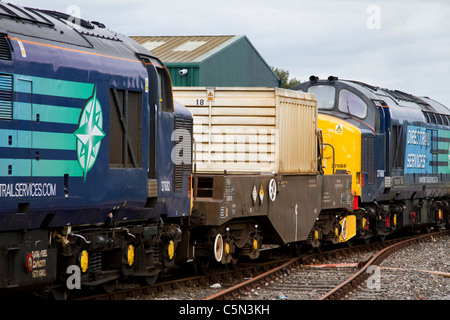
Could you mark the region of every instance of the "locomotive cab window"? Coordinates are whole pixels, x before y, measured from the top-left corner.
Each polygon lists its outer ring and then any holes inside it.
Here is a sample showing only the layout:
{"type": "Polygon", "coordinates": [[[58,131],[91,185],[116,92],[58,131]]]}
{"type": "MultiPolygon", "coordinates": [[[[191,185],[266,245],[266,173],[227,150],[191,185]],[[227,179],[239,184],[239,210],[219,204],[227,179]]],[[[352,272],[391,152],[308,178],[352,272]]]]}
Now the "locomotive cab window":
{"type": "Polygon", "coordinates": [[[342,89],[339,94],[339,101],[338,110],[344,112],[362,119],[367,116],[367,105],[362,99],[352,92],[345,89],[342,89]]]}
{"type": "Polygon", "coordinates": [[[125,90],[110,89],[110,141],[109,156],[110,168],[142,168],[142,93],[125,90]]]}
{"type": "Polygon", "coordinates": [[[157,68],[158,78],[158,88],[159,96],[158,101],[159,99],[158,106],[160,111],[173,112],[173,99],[171,81],[170,77],[166,69],[161,68],[157,68]]]}
{"type": "Polygon", "coordinates": [[[381,106],[377,106],[376,109],[376,113],[375,132],[378,133],[383,133],[385,129],[384,126],[384,114],[383,110],[381,106]]]}
{"type": "Polygon", "coordinates": [[[324,110],[331,110],[334,108],[335,100],[335,91],[336,91],[335,87],[328,85],[319,85],[315,86],[312,86],[308,88],[308,93],[313,93],[316,99],[318,104],[318,108],[324,110]]]}
{"type": "Polygon", "coordinates": [[[400,125],[393,125],[392,128],[392,136],[391,134],[392,140],[391,146],[392,150],[392,168],[400,169],[404,169],[405,146],[404,139],[404,127],[400,125]]]}

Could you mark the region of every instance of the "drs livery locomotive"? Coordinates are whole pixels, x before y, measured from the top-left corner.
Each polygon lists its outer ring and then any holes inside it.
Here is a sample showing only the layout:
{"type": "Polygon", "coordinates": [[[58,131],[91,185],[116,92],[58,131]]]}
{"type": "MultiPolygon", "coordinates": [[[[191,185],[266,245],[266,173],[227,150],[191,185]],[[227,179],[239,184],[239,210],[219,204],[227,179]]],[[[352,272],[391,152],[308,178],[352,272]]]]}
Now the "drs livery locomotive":
{"type": "Polygon", "coordinates": [[[118,279],[131,278],[150,285],[172,270],[192,262],[198,273],[206,273],[211,264],[234,266],[242,259],[257,259],[264,245],[289,246],[295,255],[305,248],[320,248],[325,244],[350,244],[355,239],[366,241],[406,229],[444,228],[450,218],[450,109],[430,99],[333,77],[323,80],[314,77],[290,90],[275,88],[172,88],[170,76],[162,62],[134,40],[107,29],[101,22],[87,21],[54,11],[20,7],[0,2],[0,294],[29,291],[65,299],[77,285],[113,291],[118,279]]]}
{"type": "Polygon", "coordinates": [[[368,239],[376,235],[382,238],[400,229],[443,228],[450,218],[449,204],[450,196],[450,110],[445,106],[427,97],[419,97],[400,91],[381,88],[357,81],[341,80],[333,76],[323,80],[313,75],[308,81],[291,89],[313,93],[318,101],[319,113],[319,127],[322,131],[324,144],[324,170],[326,175],[338,172],[348,172],[352,177],[353,209],[357,223],[357,237],[368,239]]]}
{"type": "Polygon", "coordinates": [[[136,277],[150,283],[174,263],[174,253],[182,234],[176,219],[190,214],[190,149],[180,158],[184,146],[189,147],[192,117],[187,109],[173,102],[170,78],[163,64],[148,51],[127,37],[109,30],[101,23],[76,20],[63,13],[21,7],[1,2],[0,7],[0,289],[3,293],[24,289],[50,288],[53,294],[64,297],[67,293],[68,266],[77,266],[82,284],[112,289],[117,278],[124,276],[136,277]]]}

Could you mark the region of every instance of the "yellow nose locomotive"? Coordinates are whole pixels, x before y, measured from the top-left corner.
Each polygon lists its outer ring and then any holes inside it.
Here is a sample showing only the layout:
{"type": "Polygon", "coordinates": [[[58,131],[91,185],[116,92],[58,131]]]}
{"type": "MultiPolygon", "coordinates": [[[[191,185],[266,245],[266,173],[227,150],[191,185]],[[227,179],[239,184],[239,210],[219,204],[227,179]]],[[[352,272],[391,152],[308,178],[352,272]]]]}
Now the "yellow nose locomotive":
{"type": "Polygon", "coordinates": [[[384,89],[356,81],[342,80],[332,76],[324,80],[312,75],[310,81],[300,84],[292,89],[313,93],[318,101],[319,113],[318,127],[323,131],[324,149],[323,163],[325,174],[333,174],[337,172],[346,172],[352,175],[353,206],[357,219],[357,237],[368,239],[373,236],[383,237],[403,228],[417,228],[443,227],[449,218],[449,183],[450,109],[428,97],[419,97],[396,90],[384,89]]]}

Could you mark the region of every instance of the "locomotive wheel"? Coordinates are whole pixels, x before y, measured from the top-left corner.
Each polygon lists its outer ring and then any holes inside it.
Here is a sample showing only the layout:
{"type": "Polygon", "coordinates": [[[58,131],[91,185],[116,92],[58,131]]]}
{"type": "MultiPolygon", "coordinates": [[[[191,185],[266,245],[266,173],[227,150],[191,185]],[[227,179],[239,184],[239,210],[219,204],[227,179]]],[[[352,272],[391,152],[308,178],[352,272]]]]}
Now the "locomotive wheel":
{"type": "Polygon", "coordinates": [[[144,285],[151,286],[155,284],[158,278],[159,274],[155,274],[157,275],[147,276],[143,277],[142,282],[144,285]]]}
{"type": "Polygon", "coordinates": [[[353,247],[354,243],[354,239],[353,238],[348,240],[345,242],[345,243],[347,247],[353,247]]]}
{"type": "Polygon", "coordinates": [[[313,251],[317,253],[323,253],[324,249],[323,247],[323,243],[321,242],[319,246],[315,247],[313,247],[313,251]]]}
{"type": "Polygon", "coordinates": [[[201,275],[205,275],[209,273],[210,269],[210,263],[211,259],[207,257],[197,257],[194,261],[194,270],[196,274],[201,275]]]}
{"type": "Polygon", "coordinates": [[[116,288],[116,280],[112,280],[99,285],[96,287],[100,292],[109,294],[113,292],[116,288]]]}
{"type": "Polygon", "coordinates": [[[228,263],[226,264],[226,268],[229,270],[235,270],[239,267],[240,263],[239,256],[232,255],[230,263],[228,263]]]}
{"type": "Polygon", "coordinates": [[[58,301],[63,301],[67,300],[70,294],[70,290],[63,286],[59,286],[57,287],[53,287],[51,290],[51,298],[58,301]]]}
{"type": "Polygon", "coordinates": [[[300,242],[294,242],[290,244],[291,252],[292,256],[297,257],[299,257],[301,255],[302,251],[302,243],[300,242]]]}
{"type": "Polygon", "coordinates": [[[312,246],[314,251],[320,253],[324,252],[323,251],[323,248],[322,233],[319,229],[315,229],[313,232],[313,237],[312,246]]]}

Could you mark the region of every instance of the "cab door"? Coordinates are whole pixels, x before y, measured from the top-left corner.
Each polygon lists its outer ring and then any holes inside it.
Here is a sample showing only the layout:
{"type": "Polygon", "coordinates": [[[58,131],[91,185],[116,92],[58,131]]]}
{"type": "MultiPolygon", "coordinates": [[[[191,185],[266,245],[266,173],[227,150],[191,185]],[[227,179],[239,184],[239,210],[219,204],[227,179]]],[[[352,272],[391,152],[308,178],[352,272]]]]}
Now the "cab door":
{"type": "Polygon", "coordinates": [[[149,143],[148,168],[148,173],[149,185],[151,181],[156,181],[156,156],[157,142],[156,138],[157,134],[157,124],[158,94],[158,77],[155,68],[153,59],[151,57],[143,56],[142,54],[141,58],[147,70],[148,75],[145,86],[146,86],[145,90],[148,97],[149,121],[148,125],[149,129],[149,135],[148,139],[149,143]]]}
{"type": "Polygon", "coordinates": [[[376,188],[387,188],[391,188],[390,181],[391,170],[390,151],[391,120],[391,116],[389,106],[383,101],[374,101],[376,108],[376,120],[374,142],[374,165],[376,172],[376,188]]]}

